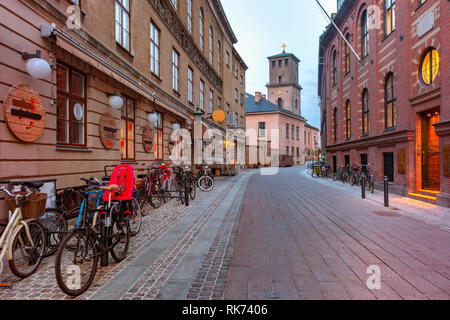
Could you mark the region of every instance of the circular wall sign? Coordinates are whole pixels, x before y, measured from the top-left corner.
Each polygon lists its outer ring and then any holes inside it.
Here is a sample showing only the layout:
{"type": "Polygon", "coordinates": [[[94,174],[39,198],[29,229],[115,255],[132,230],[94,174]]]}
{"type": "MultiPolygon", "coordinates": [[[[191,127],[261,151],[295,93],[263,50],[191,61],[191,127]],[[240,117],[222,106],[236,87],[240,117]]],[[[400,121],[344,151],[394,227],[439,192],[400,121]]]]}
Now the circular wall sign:
{"type": "Polygon", "coordinates": [[[146,153],[150,153],[152,151],[153,141],[153,130],[148,127],[145,127],[143,131],[142,138],[143,136],[143,146],[144,150],[146,153]]]}
{"type": "Polygon", "coordinates": [[[4,104],[5,116],[8,126],[15,137],[22,141],[29,143],[36,141],[43,133],[45,126],[45,110],[40,95],[32,88],[29,85],[23,84],[22,84],[11,87],[8,91],[4,100],[4,104]]]}
{"type": "Polygon", "coordinates": [[[221,123],[225,121],[226,119],[226,115],[224,111],[222,110],[216,110],[213,114],[213,120],[217,122],[217,123],[221,123]]]}
{"type": "Polygon", "coordinates": [[[104,146],[108,149],[112,149],[115,145],[117,139],[116,138],[117,133],[118,129],[116,127],[116,122],[114,118],[111,114],[107,113],[105,113],[100,119],[100,124],[99,130],[100,138],[104,146]]]}

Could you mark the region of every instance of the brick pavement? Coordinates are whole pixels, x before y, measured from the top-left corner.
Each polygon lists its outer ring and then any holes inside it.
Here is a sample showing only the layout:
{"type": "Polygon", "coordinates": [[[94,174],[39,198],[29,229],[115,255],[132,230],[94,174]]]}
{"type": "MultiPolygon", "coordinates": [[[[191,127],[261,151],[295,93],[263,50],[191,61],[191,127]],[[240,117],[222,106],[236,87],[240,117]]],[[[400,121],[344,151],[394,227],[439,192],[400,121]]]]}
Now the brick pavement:
{"type": "Polygon", "coordinates": [[[229,299],[268,299],[268,293],[275,292],[280,299],[450,299],[450,233],[438,226],[413,219],[400,210],[386,209],[379,204],[319,183],[304,176],[300,167],[281,169],[277,176],[252,175],[250,181],[242,212],[224,298],[229,299]],[[369,290],[366,285],[369,275],[366,268],[375,264],[381,268],[381,290],[369,290]]]}

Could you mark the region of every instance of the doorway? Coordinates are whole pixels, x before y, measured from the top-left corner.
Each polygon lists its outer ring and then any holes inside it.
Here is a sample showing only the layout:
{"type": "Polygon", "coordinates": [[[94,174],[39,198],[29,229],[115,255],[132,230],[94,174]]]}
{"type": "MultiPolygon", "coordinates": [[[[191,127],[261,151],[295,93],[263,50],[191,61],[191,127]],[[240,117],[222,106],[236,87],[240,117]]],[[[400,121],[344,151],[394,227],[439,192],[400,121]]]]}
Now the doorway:
{"type": "Polygon", "coordinates": [[[439,138],[436,134],[434,125],[440,122],[440,113],[438,109],[430,111],[421,114],[421,156],[422,178],[422,190],[440,191],[440,153],[439,138]]]}
{"type": "Polygon", "coordinates": [[[390,182],[394,182],[394,154],[392,153],[383,153],[384,172],[384,176],[388,177],[388,181],[390,182]]]}

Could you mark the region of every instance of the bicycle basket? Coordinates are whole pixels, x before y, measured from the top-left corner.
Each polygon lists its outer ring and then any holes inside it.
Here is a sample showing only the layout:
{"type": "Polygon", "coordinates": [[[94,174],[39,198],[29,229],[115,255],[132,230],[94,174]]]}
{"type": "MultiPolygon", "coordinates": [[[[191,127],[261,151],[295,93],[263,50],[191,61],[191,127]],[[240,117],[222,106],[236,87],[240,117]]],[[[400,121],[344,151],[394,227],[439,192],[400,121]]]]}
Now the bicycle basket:
{"type": "MultiPolygon", "coordinates": [[[[20,205],[22,210],[22,217],[25,219],[35,219],[41,217],[45,212],[46,204],[48,196],[46,193],[41,193],[37,192],[32,194],[25,199],[20,201],[20,205]]],[[[6,197],[6,201],[10,210],[13,212],[16,210],[17,206],[14,197],[6,197]]]]}

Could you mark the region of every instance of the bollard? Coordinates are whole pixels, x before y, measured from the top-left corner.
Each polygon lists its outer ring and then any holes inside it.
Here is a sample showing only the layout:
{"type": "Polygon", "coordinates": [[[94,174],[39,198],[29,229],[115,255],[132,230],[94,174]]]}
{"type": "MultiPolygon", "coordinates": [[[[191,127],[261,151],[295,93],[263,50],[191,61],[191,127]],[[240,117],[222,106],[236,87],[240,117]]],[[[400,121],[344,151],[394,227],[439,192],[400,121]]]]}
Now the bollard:
{"type": "MultiPolygon", "coordinates": [[[[102,225],[101,232],[101,238],[104,244],[110,245],[108,243],[107,235],[108,233],[108,228],[107,224],[108,224],[110,219],[111,219],[108,215],[102,225]]],[[[108,251],[105,251],[101,256],[100,263],[102,268],[103,267],[107,267],[108,265],[108,251]]]]}
{"type": "Polygon", "coordinates": [[[366,180],[365,173],[362,173],[362,184],[361,182],[362,188],[362,199],[366,199],[366,180]]]}
{"type": "Polygon", "coordinates": [[[389,181],[387,176],[385,176],[384,179],[384,205],[385,207],[389,207],[389,181]]]}

